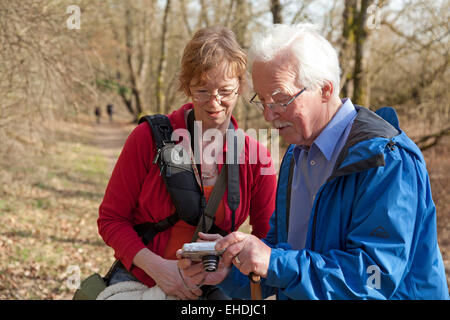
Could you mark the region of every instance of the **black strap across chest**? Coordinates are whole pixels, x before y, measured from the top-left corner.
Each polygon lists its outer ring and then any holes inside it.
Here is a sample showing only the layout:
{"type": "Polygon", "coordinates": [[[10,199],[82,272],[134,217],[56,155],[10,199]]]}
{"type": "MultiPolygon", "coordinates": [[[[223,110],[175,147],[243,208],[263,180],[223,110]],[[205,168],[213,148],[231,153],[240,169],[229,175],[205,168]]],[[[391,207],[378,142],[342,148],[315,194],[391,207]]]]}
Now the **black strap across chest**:
{"type": "MultiPolygon", "coordinates": [[[[207,205],[204,195],[203,185],[199,186],[193,172],[190,173],[186,171],[179,172],[182,183],[190,187],[190,193],[185,190],[178,191],[170,179],[174,178],[174,169],[170,170],[170,164],[165,163],[162,153],[164,147],[171,144],[176,144],[171,139],[173,129],[167,116],[158,114],[150,116],[144,116],[139,120],[139,124],[145,121],[148,123],[152,132],[156,147],[156,154],[153,163],[159,165],[160,171],[176,209],[175,213],[170,216],[155,223],[148,222],[133,226],[134,228],[146,246],[159,232],[166,230],[182,219],[193,225],[196,220],[197,229],[194,235],[193,242],[196,238],[198,231],[225,234],[227,233],[213,224],[214,220],[214,216],[219,203],[223,197],[225,186],[221,184],[226,183],[228,190],[228,204],[232,212],[231,223],[231,231],[235,230],[235,212],[240,204],[239,185],[239,171],[237,143],[237,138],[235,135],[233,145],[234,149],[234,162],[224,165],[211,195],[210,200],[207,205]],[[224,174],[227,179],[221,178],[224,174]],[[193,212],[184,212],[189,209],[193,212]]],[[[193,110],[188,114],[188,129],[191,135],[191,145],[195,155],[199,155],[198,150],[195,150],[194,137],[194,123],[195,119],[193,110]]],[[[198,171],[201,176],[201,165],[197,159],[197,165],[198,171]]],[[[230,123],[230,129],[234,130],[234,126],[230,123]]]]}

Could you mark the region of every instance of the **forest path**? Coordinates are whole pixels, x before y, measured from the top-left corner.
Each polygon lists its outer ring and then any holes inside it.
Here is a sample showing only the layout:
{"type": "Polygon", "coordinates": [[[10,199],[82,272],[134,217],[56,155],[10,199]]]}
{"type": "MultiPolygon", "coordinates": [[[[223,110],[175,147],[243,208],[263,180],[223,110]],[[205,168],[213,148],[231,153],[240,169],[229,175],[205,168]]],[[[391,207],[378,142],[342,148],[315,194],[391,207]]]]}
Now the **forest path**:
{"type": "Polygon", "coordinates": [[[125,120],[118,120],[113,122],[102,122],[99,124],[97,124],[94,131],[95,133],[94,141],[97,144],[103,155],[107,160],[108,164],[108,168],[110,175],[114,167],[116,162],[127,138],[131,132],[137,125],[125,120]]]}

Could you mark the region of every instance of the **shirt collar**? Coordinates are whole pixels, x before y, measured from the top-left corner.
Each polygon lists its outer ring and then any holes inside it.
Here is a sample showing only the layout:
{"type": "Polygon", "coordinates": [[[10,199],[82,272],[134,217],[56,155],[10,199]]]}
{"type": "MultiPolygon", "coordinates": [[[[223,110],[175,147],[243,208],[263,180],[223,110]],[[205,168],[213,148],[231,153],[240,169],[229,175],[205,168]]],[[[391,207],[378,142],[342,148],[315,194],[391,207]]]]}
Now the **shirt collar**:
{"type": "Polygon", "coordinates": [[[335,148],[337,144],[343,133],[356,114],[356,110],[353,104],[349,98],[347,98],[342,100],[342,104],[343,103],[336,113],[324,129],[316,139],[313,143],[313,145],[316,145],[329,162],[330,161],[335,148]]]}

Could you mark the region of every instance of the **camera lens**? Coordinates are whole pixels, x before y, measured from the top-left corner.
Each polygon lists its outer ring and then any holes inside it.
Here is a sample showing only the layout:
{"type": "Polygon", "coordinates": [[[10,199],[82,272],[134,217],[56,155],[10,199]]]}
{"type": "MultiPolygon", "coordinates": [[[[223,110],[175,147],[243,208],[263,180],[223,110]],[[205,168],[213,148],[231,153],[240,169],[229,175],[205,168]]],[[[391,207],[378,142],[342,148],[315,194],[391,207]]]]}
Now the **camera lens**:
{"type": "Polygon", "coordinates": [[[206,272],[214,272],[217,270],[219,261],[219,256],[213,255],[206,255],[202,257],[202,259],[203,267],[206,272]]]}

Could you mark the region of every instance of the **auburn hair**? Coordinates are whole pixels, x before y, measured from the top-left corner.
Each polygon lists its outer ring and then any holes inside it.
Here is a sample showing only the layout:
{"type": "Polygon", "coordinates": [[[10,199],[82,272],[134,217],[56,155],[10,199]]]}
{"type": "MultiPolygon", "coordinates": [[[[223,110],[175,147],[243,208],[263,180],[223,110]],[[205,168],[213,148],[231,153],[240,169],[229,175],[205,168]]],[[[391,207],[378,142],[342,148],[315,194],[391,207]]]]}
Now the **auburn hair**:
{"type": "Polygon", "coordinates": [[[187,96],[191,96],[190,85],[200,85],[208,80],[205,77],[206,72],[224,63],[226,67],[228,77],[237,77],[240,82],[240,87],[243,88],[246,84],[246,71],[247,59],[246,54],[237,42],[235,34],[230,29],[220,26],[204,27],[197,31],[186,46],[183,53],[181,61],[181,70],[179,76],[179,90],[184,92],[187,96]]]}

